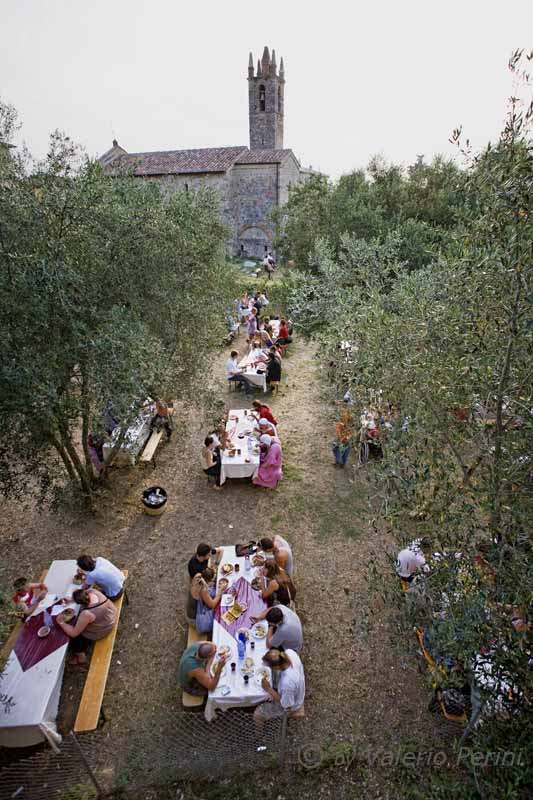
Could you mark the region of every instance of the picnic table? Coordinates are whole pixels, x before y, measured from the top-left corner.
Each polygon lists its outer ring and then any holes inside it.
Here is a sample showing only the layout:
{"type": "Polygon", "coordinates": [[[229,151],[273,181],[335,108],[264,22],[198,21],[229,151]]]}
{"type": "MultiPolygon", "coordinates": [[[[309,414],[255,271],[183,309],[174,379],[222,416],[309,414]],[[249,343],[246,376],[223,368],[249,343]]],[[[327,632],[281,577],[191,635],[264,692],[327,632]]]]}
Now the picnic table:
{"type": "MultiPolygon", "coordinates": [[[[79,587],[72,582],[77,569],[76,560],[55,560],[51,565],[46,577],[48,594],[23,624],[0,678],[0,745],[7,747],[21,747],[34,745],[47,739],[54,748],[62,739],[57,730],[56,722],[65,662],[69,638],[55,622],[51,623],[52,631],[44,638],[38,638],[37,631],[45,624],[44,616],[47,611],[53,618],[66,608],[55,601],[69,595],[79,587]]],[[[76,611],[79,607],[71,604],[76,611]]]]}
{"type": "MultiPolygon", "coordinates": [[[[144,446],[151,434],[150,427],[151,422],[155,414],[155,404],[148,399],[147,404],[140,411],[134,420],[127,428],[123,439],[114,461],[115,465],[123,465],[134,466],[144,446]]],[[[107,462],[114,447],[121,433],[121,428],[119,424],[114,430],[109,441],[104,443],[103,448],[104,458],[104,462],[107,462]]]]}
{"type": "MultiPolygon", "coordinates": [[[[217,583],[224,578],[229,582],[228,590],[222,598],[225,604],[221,604],[215,609],[212,640],[219,648],[225,646],[229,648],[230,654],[215,690],[209,692],[204,714],[207,721],[211,721],[215,718],[217,710],[224,711],[233,707],[253,706],[268,699],[267,693],[262,689],[260,677],[256,673],[260,667],[266,669],[271,683],[271,670],[263,664],[262,658],[266,650],[266,636],[258,637],[254,635],[251,617],[256,616],[265,610],[267,606],[259,591],[252,588],[251,583],[261,569],[252,567],[250,560],[250,570],[246,571],[246,558],[236,556],[235,546],[224,546],[218,571],[217,583]],[[241,670],[244,662],[238,660],[237,637],[240,629],[247,629],[249,637],[246,646],[245,658],[253,658],[254,668],[246,686],[241,670]],[[243,613],[233,622],[229,622],[224,617],[235,601],[246,607],[243,613]],[[229,573],[225,573],[224,568],[226,564],[233,567],[229,573]],[[234,673],[231,669],[231,662],[237,665],[234,673]],[[255,646],[252,651],[250,644],[253,640],[255,646]],[[226,694],[225,686],[231,690],[226,694]]],[[[263,623],[264,630],[268,627],[263,623]]]]}
{"type": "Polygon", "coordinates": [[[234,456],[230,456],[228,450],[222,451],[221,458],[221,470],[220,481],[222,485],[227,479],[244,478],[251,477],[259,466],[259,452],[256,452],[257,446],[257,439],[252,435],[254,430],[258,427],[257,420],[248,409],[230,410],[226,427],[228,441],[239,451],[234,456]]]}
{"type": "MultiPolygon", "coordinates": [[[[259,348],[253,348],[247,355],[242,358],[238,365],[250,383],[263,389],[264,394],[267,392],[266,371],[266,360],[265,358],[266,352],[259,348]],[[256,365],[260,357],[262,360],[259,369],[256,365]]],[[[274,341],[276,340],[279,334],[279,330],[280,324],[279,320],[271,320],[270,324],[272,325],[274,341]]]]}

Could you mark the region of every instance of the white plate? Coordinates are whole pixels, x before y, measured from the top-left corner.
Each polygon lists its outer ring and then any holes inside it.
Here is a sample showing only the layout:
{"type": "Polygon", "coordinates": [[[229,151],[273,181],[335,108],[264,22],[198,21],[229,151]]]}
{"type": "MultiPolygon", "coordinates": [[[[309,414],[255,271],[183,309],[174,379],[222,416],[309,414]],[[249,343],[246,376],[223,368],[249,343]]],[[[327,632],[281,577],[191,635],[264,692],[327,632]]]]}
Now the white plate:
{"type": "Polygon", "coordinates": [[[222,595],[221,600],[221,604],[224,606],[229,606],[233,605],[235,599],[233,594],[227,593],[222,595]]]}
{"type": "Polygon", "coordinates": [[[268,632],[268,627],[267,623],[259,622],[254,625],[252,629],[252,634],[256,639],[263,640],[266,636],[268,632]],[[258,629],[262,629],[263,633],[258,635],[258,629]]]}
{"type": "MultiPolygon", "coordinates": [[[[214,671],[216,666],[218,662],[217,658],[213,663],[210,670],[212,678],[213,676],[214,678],[214,671]]],[[[227,666],[225,664],[220,673],[220,678],[223,678],[226,674],[227,670],[227,666]]]]}

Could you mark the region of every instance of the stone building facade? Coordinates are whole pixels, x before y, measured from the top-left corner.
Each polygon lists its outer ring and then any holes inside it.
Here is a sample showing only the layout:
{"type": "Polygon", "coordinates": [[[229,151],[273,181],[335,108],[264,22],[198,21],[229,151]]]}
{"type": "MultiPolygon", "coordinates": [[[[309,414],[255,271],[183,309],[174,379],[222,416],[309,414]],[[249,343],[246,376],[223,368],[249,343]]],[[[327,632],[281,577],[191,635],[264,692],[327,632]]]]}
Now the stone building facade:
{"type": "Polygon", "coordinates": [[[167,192],[182,191],[193,191],[203,186],[213,188],[219,195],[221,216],[230,233],[227,244],[228,252],[233,255],[251,258],[262,258],[268,252],[274,250],[275,225],[271,217],[273,210],[287,202],[290,188],[309,178],[310,170],[303,170],[292,149],[283,149],[285,72],[282,58],[278,70],[275,53],[266,47],[255,71],[251,52],[248,69],[248,86],[250,146],[129,153],[114,140],[112,148],[99,158],[106,174],[113,176],[128,174],[147,180],[157,180],[167,192]]]}

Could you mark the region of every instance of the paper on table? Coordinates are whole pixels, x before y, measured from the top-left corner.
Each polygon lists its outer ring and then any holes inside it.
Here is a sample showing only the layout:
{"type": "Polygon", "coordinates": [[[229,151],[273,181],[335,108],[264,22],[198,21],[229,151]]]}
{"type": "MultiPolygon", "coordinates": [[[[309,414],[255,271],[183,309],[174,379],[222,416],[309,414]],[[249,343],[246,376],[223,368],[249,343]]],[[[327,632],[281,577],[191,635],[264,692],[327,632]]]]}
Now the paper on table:
{"type": "Polygon", "coordinates": [[[53,606],[51,610],[51,614],[53,617],[56,616],[64,611],[68,608],[75,610],[75,608],[76,608],[74,604],[69,604],[65,605],[61,604],[57,604],[53,606]]]}

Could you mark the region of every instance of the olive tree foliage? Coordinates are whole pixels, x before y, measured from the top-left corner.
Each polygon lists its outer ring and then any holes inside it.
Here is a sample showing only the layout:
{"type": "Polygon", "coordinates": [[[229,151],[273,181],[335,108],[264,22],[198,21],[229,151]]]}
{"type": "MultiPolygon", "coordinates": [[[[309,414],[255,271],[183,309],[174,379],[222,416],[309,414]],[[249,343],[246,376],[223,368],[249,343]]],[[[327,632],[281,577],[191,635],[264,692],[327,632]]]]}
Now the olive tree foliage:
{"type": "MultiPolygon", "coordinates": [[[[511,623],[512,614],[533,622],[531,582],[531,521],[533,508],[533,103],[512,98],[506,123],[498,141],[476,156],[462,148],[468,159],[465,172],[465,203],[461,220],[437,262],[411,272],[400,259],[401,247],[392,241],[388,255],[380,250],[380,244],[344,237],[338,254],[326,241],[316,245],[317,269],[292,296],[292,312],[297,323],[321,342],[324,357],[336,363],[340,339],[353,341],[354,361],[337,366],[338,391],[350,388],[359,408],[372,406],[391,416],[392,428],[384,444],[383,461],[371,467],[376,473],[376,493],[401,547],[417,533],[431,536],[433,551],[443,554],[426,579],[423,610],[417,612],[420,624],[433,627],[439,651],[453,658],[460,669],[441,680],[478,682],[486,720],[475,735],[486,747],[525,745],[533,730],[531,661],[531,627],[517,632],[511,623]],[[493,678],[486,684],[476,680],[474,665],[477,658],[489,664],[493,678]]],[[[513,798],[531,781],[531,773],[519,770],[512,776],[513,798]]],[[[509,66],[517,74],[523,54],[515,53],[509,66]]],[[[461,147],[460,131],[453,136],[461,147]]]]}
{"type": "Polygon", "coordinates": [[[316,269],[315,244],[317,238],[327,238],[335,255],[342,249],[343,236],[349,235],[356,239],[384,242],[393,232],[399,236],[399,256],[409,270],[429,264],[449,239],[449,233],[458,223],[462,215],[464,174],[453,162],[437,155],[430,164],[426,164],[421,156],[411,167],[403,168],[386,162],[383,158],[374,157],[365,171],[360,169],[343,176],[335,183],[322,175],[313,175],[309,181],[292,189],[287,203],[275,215],[278,225],[278,248],[284,258],[295,260],[297,267],[303,270],[316,269]]]}
{"type": "MultiPolygon", "coordinates": [[[[63,479],[61,464],[67,477],[89,497],[95,483],[87,446],[87,434],[102,432],[102,411],[109,401],[124,430],[148,395],[186,398],[214,342],[219,340],[224,309],[232,292],[231,279],[221,256],[225,231],[219,220],[216,196],[207,191],[176,194],[165,200],[155,183],[136,181],[132,178],[110,179],[66,136],[54,132],[46,159],[35,163],[27,154],[5,149],[0,150],[0,479],[4,492],[23,491],[29,474],[45,488],[63,479]]],[[[1,125],[7,135],[14,128],[14,112],[0,108],[1,125]]]]}

